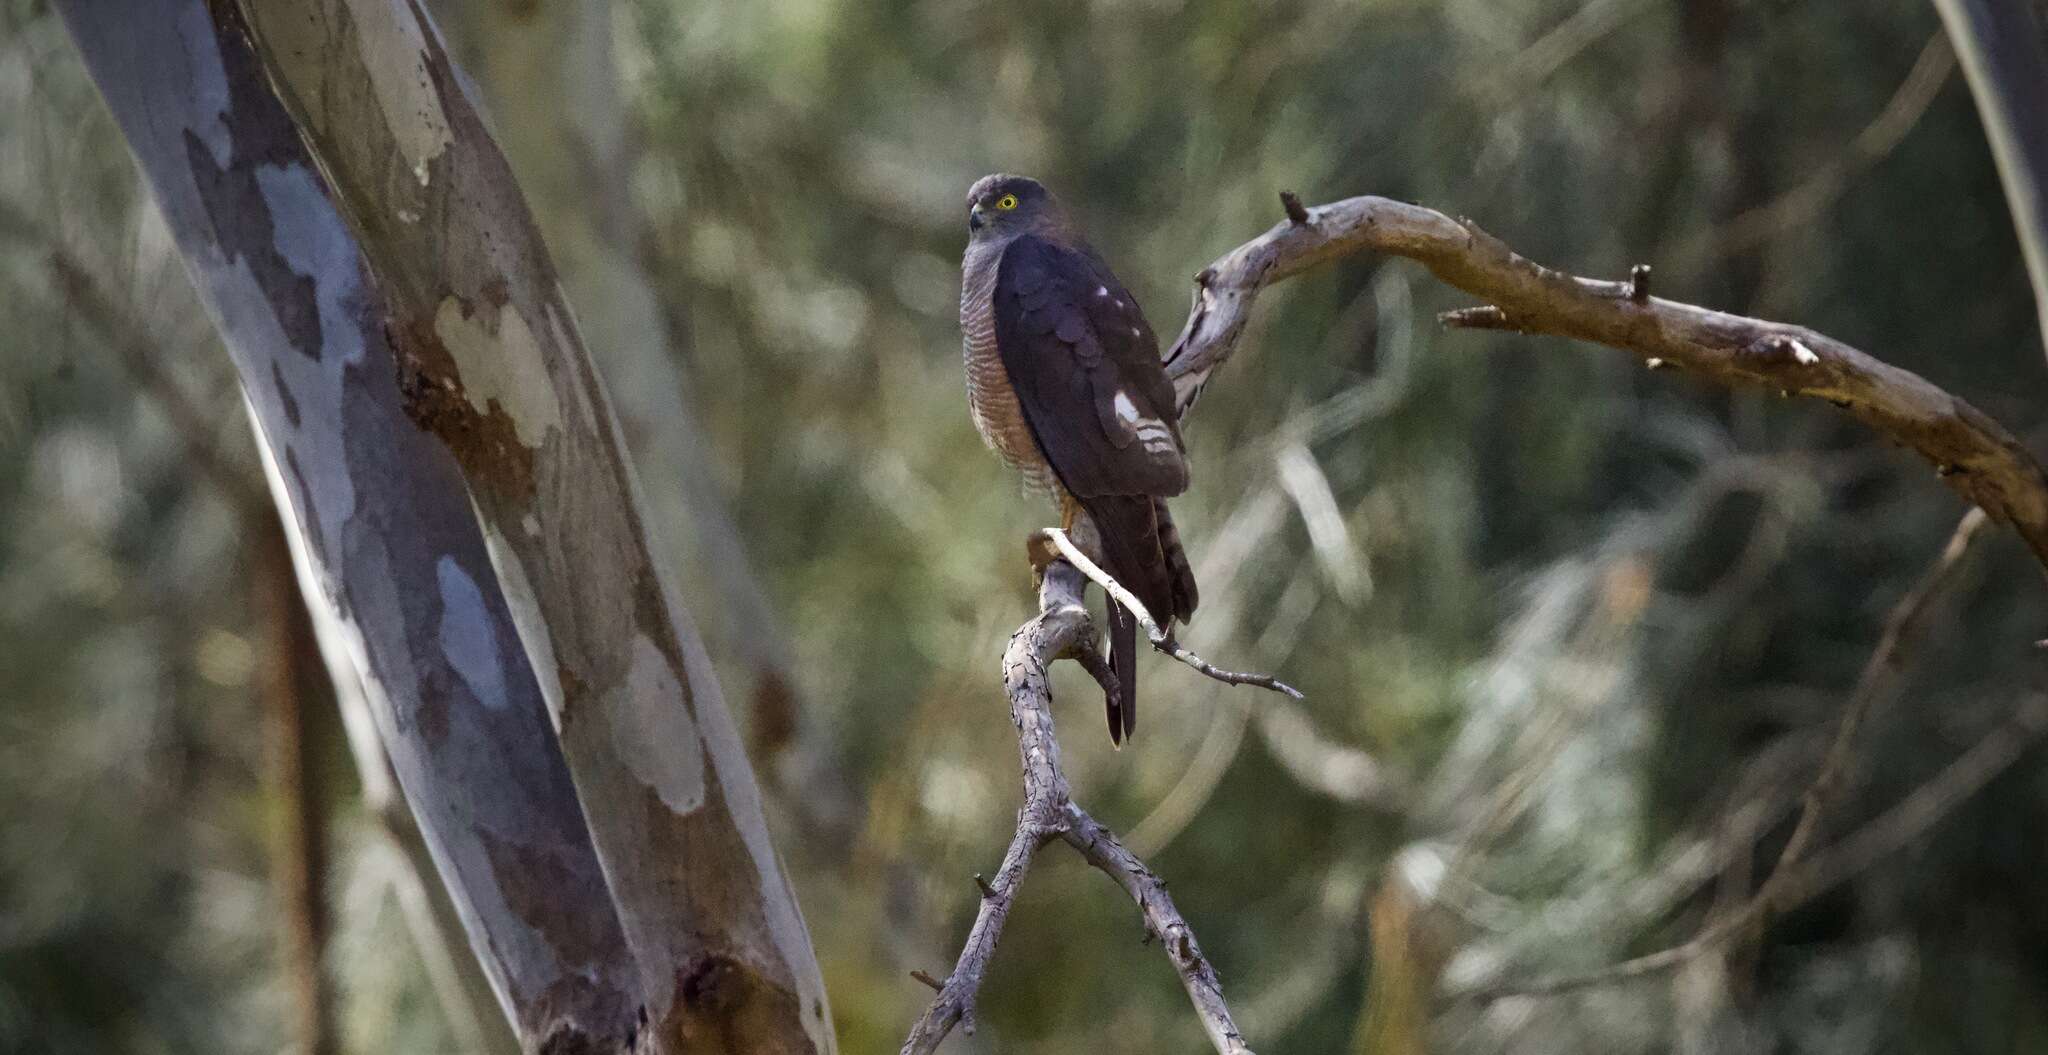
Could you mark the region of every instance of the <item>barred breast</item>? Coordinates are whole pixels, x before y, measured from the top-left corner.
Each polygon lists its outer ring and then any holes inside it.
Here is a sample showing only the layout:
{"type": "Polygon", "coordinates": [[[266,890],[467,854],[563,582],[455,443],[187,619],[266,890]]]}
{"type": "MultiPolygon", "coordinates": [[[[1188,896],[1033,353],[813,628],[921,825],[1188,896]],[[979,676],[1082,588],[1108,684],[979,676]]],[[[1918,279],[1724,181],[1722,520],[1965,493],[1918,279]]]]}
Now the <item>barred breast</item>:
{"type": "Polygon", "coordinates": [[[964,260],[960,315],[963,337],[963,356],[971,416],[981,437],[1007,464],[1022,474],[1029,489],[1056,498],[1061,494],[1058,481],[1031,432],[1004,367],[997,344],[993,298],[1003,246],[994,244],[970,244],[964,260]]]}

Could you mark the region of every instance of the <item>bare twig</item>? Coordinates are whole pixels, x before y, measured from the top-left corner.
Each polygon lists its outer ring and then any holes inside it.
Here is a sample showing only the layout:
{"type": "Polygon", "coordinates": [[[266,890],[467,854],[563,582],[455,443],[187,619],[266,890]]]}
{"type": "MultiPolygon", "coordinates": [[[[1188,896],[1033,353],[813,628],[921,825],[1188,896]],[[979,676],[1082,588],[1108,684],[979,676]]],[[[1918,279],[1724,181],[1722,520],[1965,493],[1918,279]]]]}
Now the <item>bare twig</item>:
{"type": "Polygon", "coordinates": [[[1309,219],[1307,211],[1297,195],[1291,191],[1281,191],[1280,198],[1283,209],[1291,224],[1299,225],[1306,224],[1309,219]]]}
{"type": "Polygon", "coordinates": [[[1071,798],[1052,725],[1049,664],[1093,643],[1096,633],[1081,599],[1087,580],[1073,565],[1058,560],[1047,566],[1040,587],[1041,613],[1013,634],[1003,660],[1003,677],[1017,731],[1024,786],[1024,803],[1004,862],[979,899],[976,917],[955,967],[902,1046],[903,1055],[929,1055],[956,1025],[970,1032],[976,997],[1017,891],[1039,847],[1054,838],[1062,839],[1121,885],[1143,912],[1147,933],[1162,943],[1216,1051],[1224,1055],[1251,1055],[1223,1000],[1216,974],[1159,878],[1071,798]]]}
{"type": "Polygon", "coordinates": [[[1909,72],[1875,118],[1844,149],[1817,163],[1801,183],[1770,201],[1742,213],[1687,242],[1674,252],[1680,258],[1696,258],[1703,255],[1726,256],[1751,248],[1783,232],[1809,223],[1840,194],[1853,176],[1889,155],[1916,125],[1955,69],[1955,53],[1945,32],[1935,32],[1923,48],[1909,72]]]}
{"type": "MultiPolygon", "coordinates": [[[[1825,888],[1814,885],[1814,872],[1801,867],[1828,811],[1853,779],[1854,743],[1868,715],[1896,690],[1899,670],[1931,607],[1953,580],[1987,522],[1981,509],[1965,514],[1942,553],[1893,609],[1878,643],[1859,677],[1816,777],[1803,796],[1801,815],[1771,872],[1751,898],[1727,912],[1681,944],[1603,968],[1566,973],[1532,981],[1491,986],[1460,995],[1489,1000],[1512,995],[1552,994],[1634,979],[1677,966],[1762,928],[1773,915],[1797,906],[1825,888]]],[[[1934,820],[1929,817],[1914,830],[1922,830],[1934,820]]],[[[1943,798],[1951,807],[1959,796],[1943,798]]]]}
{"type": "Polygon", "coordinates": [[[1212,679],[1232,685],[1249,685],[1284,694],[1296,700],[1305,698],[1300,691],[1270,675],[1230,671],[1215,666],[1181,645],[1157,623],[1143,604],[1123,586],[1086,556],[1061,529],[1045,528],[1034,534],[1051,545],[1059,555],[1131,612],[1140,624],[1153,647],[1212,679]]]}
{"type": "MultiPolygon", "coordinates": [[[[1988,522],[1982,510],[1973,509],[1961,519],[1941,554],[1923,576],[1894,607],[1885,624],[1879,642],[1862,671],[1819,770],[1803,798],[1800,816],[1774,867],[1773,874],[1788,873],[1802,861],[1820,828],[1824,813],[1835,804],[1854,779],[1855,743],[1869,714],[1897,693],[1899,674],[1913,637],[1918,637],[1933,603],[1953,580],[1988,522]]],[[[1763,914],[1768,915],[1768,901],[1760,892],[1758,900],[1767,903],[1763,914]]]]}
{"type": "Polygon", "coordinates": [[[50,252],[47,263],[51,280],[72,314],[100,330],[122,365],[169,420],[193,467],[253,525],[269,521],[273,515],[269,496],[255,485],[252,467],[234,465],[212,440],[219,414],[203,408],[170,377],[163,364],[162,350],[146,335],[141,323],[92,277],[92,269],[60,247],[50,252]]]}
{"type": "Polygon", "coordinates": [[[1723,313],[1655,297],[1632,301],[1629,283],[1583,279],[1532,263],[1474,225],[1423,207],[1367,195],[1311,208],[1307,224],[1285,221],[1202,270],[1187,323],[1166,357],[1183,417],[1213,373],[1233,353],[1257,296],[1266,286],[1354,252],[1374,250],[1416,259],[1444,281],[1491,303],[1453,316],[1455,324],[1570,337],[1610,345],[1653,363],[1681,367],[1707,380],[1827,400],[1893,440],[1918,452],[1941,471],[1941,480],[1998,522],[2012,526],[2043,564],[2048,566],[2048,476],[2017,439],[1978,409],[1922,378],[1810,329],[1723,313]]]}
{"type": "Polygon", "coordinates": [[[2003,771],[2048,732],[2048,694],[2034,693],[2027,697],[2008,719],[1984,734],[1973,746],[1887,811],[1849,835],[1786,882],[1786,901],[1795,904],[1810,900],[1916,841],[1959,804],[2003,771]]]}
{"type": "MultiPolygon", "coordinates": [[[[1803,904],[1922,837],[1934,824],[2009,766],[2048,731],[2048,695],[2030,693],[2013,714],[1895,806],[1848,837],[1834,849],[1792,873],[1772,877],[1778,881],[1777,909],[1781,911],[1803,904]]],[[[1749,926],[1750,914],[1740,910],[1705,928],[1684,943],[1603,968],[1549,977],[1528,983],[1483,988],[1453,995],[1488,1000],[1511,996],[1547,995],[1630,981],[1676,967],[1710,951],[1749,926]]]]}

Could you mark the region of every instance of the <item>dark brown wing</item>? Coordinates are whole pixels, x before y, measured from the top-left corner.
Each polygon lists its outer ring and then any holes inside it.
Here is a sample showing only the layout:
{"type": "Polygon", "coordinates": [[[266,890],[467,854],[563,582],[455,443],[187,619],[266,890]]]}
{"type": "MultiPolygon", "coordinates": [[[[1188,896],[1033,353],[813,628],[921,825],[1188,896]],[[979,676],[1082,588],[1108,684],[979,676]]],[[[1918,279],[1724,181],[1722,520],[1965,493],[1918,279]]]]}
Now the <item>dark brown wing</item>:
{"type": "Polygon", "coordinates": [[[1157,342],[1136,301],[1104,264],[1088,253],[1024,235],[1004,251],[993,292],[997,347],[1020,405],[1046,459],[1065,488],[1080,499],[1101,495],[1173,496],[1184,492],[1189,479],[1175,417],[1173,391],[1159,358],[1157,342]]]}
{"type": "MultiPolygon", "coordinates": [[[[1000,262],[993,294],[997,349],[1033,437],[1062,486],[1079,500],[1098,530],[1106,569],[1163,622],[1192,613],[1195,589],[1160,499],[1184,492],[1189,479],[1174,411],[1174,394],[1158,355],[1157,340],[1134,298],[1094,254],[1026,236],[1012,243],[1000,262]]],[[[1111,604],[1111,661],[1117,675],[1118,695],[1108,701],[1111,739],[1119,743],[1135,729],[1137,626],[1131,614],[1111,604]]]]}

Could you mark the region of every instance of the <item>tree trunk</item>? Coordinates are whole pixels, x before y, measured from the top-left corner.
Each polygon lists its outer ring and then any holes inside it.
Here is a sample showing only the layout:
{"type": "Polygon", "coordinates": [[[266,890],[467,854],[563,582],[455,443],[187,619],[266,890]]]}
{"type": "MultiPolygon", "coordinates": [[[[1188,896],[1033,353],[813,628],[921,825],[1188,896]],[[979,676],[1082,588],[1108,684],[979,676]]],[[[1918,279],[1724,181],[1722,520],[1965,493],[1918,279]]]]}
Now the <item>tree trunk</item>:
{"type": "Polygon", "coordinates": [[[830,1020],[808,936],[767,831],[753,777],[697,636],[649,540],[614,418],[522,197],[430,23],[414,5],[340,1],[233,6],[220,0],[65,0],[59,6],[147,179],[237,366],[284,497],[309,598],[340,622],[398,777],[498,996],[527,1050],[831,1052],[830,1020]]]}
{"type": "Polygon", "coordinates": [[[667,550],[691,573],[683,581],[713,589],[721,618],[705,632],[734,687],[748,703],[753,760],[770,769],[771,753],[792,745],[801,707],[788,635],[761,583],[717,478],[715,453],[702,429],[679,355],[686,330],[676,307],[664,308],[639,254],[647,232],[630,191],[627,118],[613,39],[616,5],[608,0],[544,0],[519,4],[496,0],[439,0],[429,6],[462,67],[475,77],[496,136],[550,249],[589,346],[608,350],[600,364],[640,469],[665,486],[646,496],[649,521],[671,530],[686,528],[667,550]]]}
{"type": "Polygon", "coordinates": [[[2039,0],[2032,5],[1990,0],[1933,0],[1964,68],[2007,198],[2015,230],[2032,283],[2045,344],[2048,340],[2048,121],[2048,15],[2039,0]]]}

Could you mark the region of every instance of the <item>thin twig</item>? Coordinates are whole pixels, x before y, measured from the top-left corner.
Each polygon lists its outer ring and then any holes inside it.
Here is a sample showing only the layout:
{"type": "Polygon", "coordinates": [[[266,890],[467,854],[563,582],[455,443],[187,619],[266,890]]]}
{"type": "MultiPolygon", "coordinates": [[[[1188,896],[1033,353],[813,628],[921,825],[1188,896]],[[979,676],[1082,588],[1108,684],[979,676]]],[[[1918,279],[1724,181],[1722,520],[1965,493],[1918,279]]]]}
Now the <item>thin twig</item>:
{"type": "Polygon", "coordinates": [[[1774,867],[1773,874],[1788,873],[1801,862],[1821,827],[1823,815],[1838,801],[1854,779],[1855,744],[1859,733],[1873,711],[1897,692],[1900,672],[1913,638],[1918,637],[1933,603],[1953,580],[1989,521],[1980,509],[1972,509],[1961,519],[1937,560],[1895,606],[1886,620],[1879,642],[1863,668],[1821,766],[1803,798],[1801,814],[1774,867]]]}
{"type": "Polygon", "coordinates": [[[1025,795],[1016,828],[1000,869],[979,898],[976,917],[953,971],[900,1048],[904,1055],[930,1055],[956,1025],[971,1033],[975,1001],[1017,891],[1038,849],[1052,838],[1061,838],[1124,888],[1143,913],[1147,933],[1160,939],[1218,1055],[1251,1055],[1223,1000],[1216,974],[1158,876],[1071,799],[1054,732],[1048,666],[1095,640],[1096,632],[1081,599],[1087,581],[1073,565],[1055,561],[1046,567],[1040,588],[1041,612],[1013,634],[1003,658],[1003,676],[1018,740],[1025,795]]]}
{"type": "Polygon", "coordinates": [[[1043,528],[1036,534],[1051,544],[1063,558],[1130,612],[1138,621],[1153,647],[1212,679],[1232,685],[1248,685],[1284,694],[1298,701],[1305,698],[1300,691],[1270,675],[1232,671],[1216,667],[1180,644],[1156,622],[1144,605],[1126,588],[1086,556],[1061,529],[1043,528]]]}
{"type": "Polygon", "coordinates": [[[1672,253],[1678,258],[1725,257],[1754,247],[1785,232],[1806,226],[1840,195],[1852,177],[1888,156],[1916,125],[1953,72],[1957,59],[1945,32],[1933,33],[1908,73],[1875,118],[1843,149],[1818,162],[1802,182],[1766,203],[1747,210],[1684,243],[1672,253]]]}
{"type": "Polygon", "coordinates": [[[1988,731],[1970,748],[1891,808],[1836,844],[1785,884],[1787,903],[1803,903],[1827,891],[1924,836],[1942,818],[2012,764],[2048,731],[2048,695],[2036,693],[2029,695],[2009,718],[1988,731]]]}
{"type": "Polygon", "coordinates": [[[51,280],[72,314],[100,330],[121,364],[169,420],[189,460],[218,493],[254,524],[268,521],[273,514],[269,497],[255,482],[254,466],[236,466],[211,440],[219,415],[203,408],[170,377],[163,365],[162,349],[149,339],[141,323],[94,279],[90,268],[62,248],[51,251],[47,261],[51,280]]]}
{"type": "Polygon", "coordinates": [[[1553,994],[1629,980],[1675,967],[1760,929],[1773,915],[1789,910],[1820,892],[1801,865],[1827,813],[1853,779],[1854,744],[1866,719],[1897,687],[1898,673],[1933,604],[1951,584],[1988,521],[1980,509],[1964,515],[1941,554],[1891,611],[1878,643],[1859,677],[1819,770],[1804,795],[1800,817],[1773,868],[1754,895],[1680,944],[1602,968],[1560,974],[1528,982],[1498,984],[1458,995],[1490,1000],[1507,996],[1553,994]]]}
{"type": "Polygon", "coordinates": [[[1111,832],[1070,800],[1066,808],[1068,822],[1061,836],[1092,864],[1115,879],[1138,904],[1144,916],[1147,934],[1159,942],[1171,961],[1215,1050],[1222,1055],[1250,1055],[1250,1049],[1237,1029],[1222,996],[1219,976],[1197,943],[1193,930],[1179,913],[1161,879],[1118,842],[1111,832]]]}
{"type": "MultiPolygon", "coordinates": [[[[1938,821],[2008,767],[2048,731],[2048,695],[2031,692],[2012,715],[1896,805],[1840,842],[1836,848],[1780,880],[1779,911],[1806,903],[1920,838],[1938,821]]],[[[1637,979],[1680,965],[1717,947],[1719,943],[1743,930],[1751,921],[1738,911],[1709,926],[1684,943],[1603,968],[1554,976],[1527,983],[1478,989],[1453,996],[1489,1000],[1510,996],[1550,995],[1637,979]]]]}

